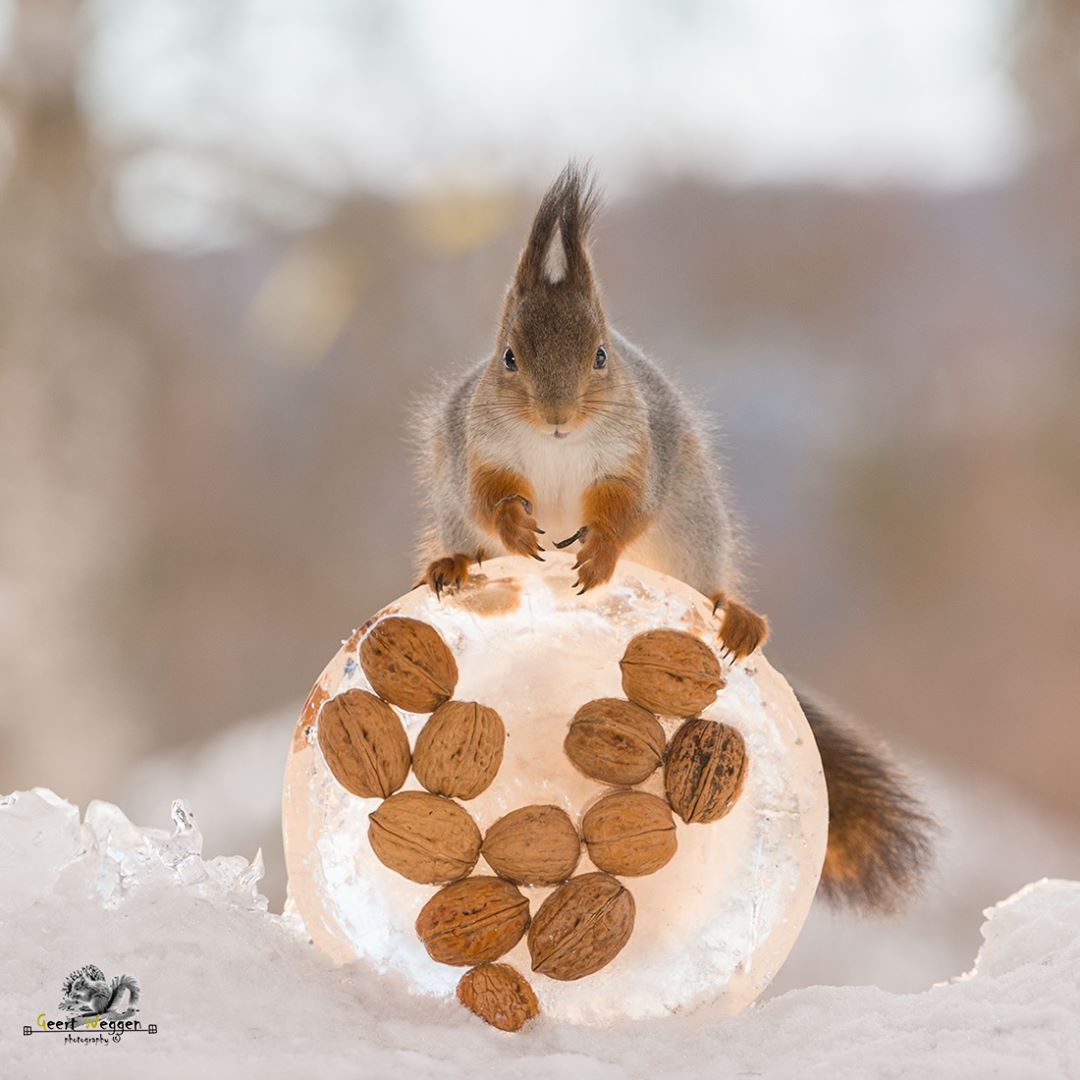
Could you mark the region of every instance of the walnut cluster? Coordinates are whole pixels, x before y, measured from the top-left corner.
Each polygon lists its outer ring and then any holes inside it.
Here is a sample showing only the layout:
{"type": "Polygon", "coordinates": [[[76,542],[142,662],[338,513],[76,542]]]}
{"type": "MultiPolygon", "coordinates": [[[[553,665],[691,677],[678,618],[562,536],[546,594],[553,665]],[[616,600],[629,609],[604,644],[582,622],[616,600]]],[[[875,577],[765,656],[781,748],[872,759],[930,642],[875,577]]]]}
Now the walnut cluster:
{"type": "Polygon", "coordinates": [[[368,840],[381,863],[414,882],[441,886],[421,908],[415,928],[431,958],[441,963],[470,968],[458,985],[458,1000],[495,1027],[514,1032],[539,1013],[536,997],[526,979],[510,965],[496,962],[525,938],[534,973],[565,982],[589,976],[610,963],[630,939],[635,919],[635,899],[620,879],[654,873],[675,857],[678,842],[673,810],[686,824],[716,821],[735,805],[746,774],[746,748],[737,730],[695,715],[712,703],[725,684],[714,652],[692,634],[670,630],[649,631],[631,640],[620,663],[625,699],[603,698],[584,704],[570,721],[563,748],[571,762],[586,775],[612,787],[586,810],[578,827],[564,809],[551,805],[524,806],[503,816],[483,833],[461,802],[475,798],[495,781],[502,759],[506,731],[498,712],[481,704],[453,699],[459,673],[452,653],[434,627],[417,619],[391,616],[378,621],[360,643],[359,661],[375,694],[353,688],[324,703],[317,721],[318,743],[332,775],[353,795],[384,800],[369,816],[368,840]],[[429,715],[411,751],[403,722],[393,707],[429,715]],[[634,788],[662,767],[666,799],[634,788]],[[522,887],[555,887],[533,914],[522,887]],[[659,716],[686,719],[668,744],[659,716]],[[596,871],[576,875],[583,844],[596,871]],[[424,790],[401,790],[411,769],[424,790]],[[481,856],[494,875],[473,874],[481,856]]]}

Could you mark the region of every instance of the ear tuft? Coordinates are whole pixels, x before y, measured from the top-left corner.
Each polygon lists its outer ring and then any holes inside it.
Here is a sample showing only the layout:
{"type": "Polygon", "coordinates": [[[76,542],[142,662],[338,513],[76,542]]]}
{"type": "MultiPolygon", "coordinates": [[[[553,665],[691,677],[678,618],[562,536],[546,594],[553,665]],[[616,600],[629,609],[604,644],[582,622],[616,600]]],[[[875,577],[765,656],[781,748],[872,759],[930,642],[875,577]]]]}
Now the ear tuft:
{"type": "Polygon", "coordinates": [[[588,232],[600,204],[599,194],[587,170],[571,161],[541,199],[525,248],[520,258],[515,279],[518,289],[527,290],[542,284],[569,283],[572,287],[587,291],[592,290],[592,279],[587,247],[588,232]]]}
{"type": "Polygon", "coordinates": [[[568,265],[562,237],[562,229],[557,223],[549,240],[543,263],[543,278],[549,284],[556,284],[562,281],[567,276],[568,265]]]}

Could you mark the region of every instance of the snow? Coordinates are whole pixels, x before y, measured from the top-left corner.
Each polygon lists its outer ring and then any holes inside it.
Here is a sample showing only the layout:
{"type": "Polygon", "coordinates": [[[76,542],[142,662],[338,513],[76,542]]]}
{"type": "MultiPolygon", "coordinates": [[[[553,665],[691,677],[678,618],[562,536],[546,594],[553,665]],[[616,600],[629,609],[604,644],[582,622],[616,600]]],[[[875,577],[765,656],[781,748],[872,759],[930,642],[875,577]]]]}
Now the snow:
{"type": "Polygon", "coordinates": [[[4,1077],[85,1075],[87,1048],[66,1044],[64,1036],[20,1035],[43,1012],[56,1018],[60,986],[69,971],[88,963],[140,980],[140,1021],[158,1024],[158,1034],[132,1033],[92,1051],[100,1059],[91,1067],[114,1078],[233,1077],[347,1076],[473,1077],[502,1075],[597,1080],[641,1076],[866,1077],[1066,1077],[1080,1074],[1080,881],[1044,880],[1028,886],[987,912],[981,949],[969,974],[909,995],[865,987],[796,989],[726,1020],[707,1007],[692,1014],[592,1029],[542,1019],[521,1035],[493,1031],[455,1005],[410,994],[395,976],[378,976],[359,963],[337,967],[313,947],[295,916],[272,914],[258,892],[259,858],[206,858],[190,806],[176,805],[172,830],[138,828],[110,803],[94,802],[80,821],[78,809],[40,788],[0,799],[0,914],[5,962],[1,993],[4,1077]]]}
{"type": "MultiPolygon", "coordinates": [[[[789,686],[759,653],[725,670],[727,685],[701,715],[736,727],[746,742],[749,766],[743,791],[731,812],[710,825],[676,823],[678,850],[670,863],[655,874],[622,880],[635,900],[636,916],[631,940],[611,963],[586,979],[568,982],[537,976],[529,979],[546,1015],[579,1023],[605,1024],[620,1018],[662,1016],[710,1002],[734,1014],[763,992],[787,956],[810,909],[823,861],[827,824],[825,784],[813,736],[789,686]]],[[[454,697],[493,707],[501,716],[508,734],[500,772],[490,788],[463,804],[483,831],[509,811],[533,804],[559,804],[576,821],[608,788],[576,771],[562,750],[566,729],[577,708],[599,697],[623,697],[619,661],[634,635],[657,628],[679,629],[715,643],[717,625],[708,600],[680,581],[622,559],[612,581],[580,598],[573,588],[575,555],[550,551],[544,563],[507,556],[485,562],[482,577],[439,601],[429,589],[412,590],[380,612],[420,619],[433,625],[454,653],[460,675],[454,697]]],[[[413,990],[452,1000],[462,970],[433,962],[415,933],[415,919],[435,888],[414,883],[379,863],[367,840],[368,816],[381,802],[352,796],[332,777],[319,749],[313,707],[302,710],[285,773],[285,848],[294,900],[317,944],[335,959],[367,959],[378,971],[402,973],[413,990]]],[[[357,660],[361,634],[353,634],[329,663],[310,700],[312,705],[350,689],[372,690],[357,660]]],[[[524,939],[502,959],[528,973],[531,961],[524,939]]],[[[429,718],[398,710],[412,742],[429,718]]],[[[553,889],[522,887],[534,913],[553,889]]],[[[664,797],[659,771],[637,787],[664,797]]],[[[683,721],[661,717],[669,738],[683,721]]],[[[576,873],[596,869],[584,853],[576,873]]],[[[405,789],[421,787],[411,775],[405,789]]],[[[491,873],[482,861],[475,873],[491,873]]]]}
{"type": "MultiPolygon", "coordinates": [[[[1080,879],[1080,848],[1074,831],[1001,784],[919,760],[909,748],[897,747],[897,754],[920,779],[926,801],[944,826],[935,873],[928,889],[899,920],[865,919],[834,913],[824,904],[815,904],[789,958],[767,993],[772,994],[815,984],[874,984],[896,992],[914,992],[966,969],[979,943],[980,911],[1043,875],[1080,879]]],[[[280,910],[285,897],[285,872],[281,836],[281,796],[284,759],[300,706],[296,705],[236,724],[195,749],[155,754],[133,769],[119,799],[135,820],[168,822],[168,803],[162,803],[162,793],[183,795],[211,822],[216,851],[263,850],[267,872],[262,884],[274,910],[280,910]],[[244,761],[245,768],[237,772],[235,761],[244,761]]]]}

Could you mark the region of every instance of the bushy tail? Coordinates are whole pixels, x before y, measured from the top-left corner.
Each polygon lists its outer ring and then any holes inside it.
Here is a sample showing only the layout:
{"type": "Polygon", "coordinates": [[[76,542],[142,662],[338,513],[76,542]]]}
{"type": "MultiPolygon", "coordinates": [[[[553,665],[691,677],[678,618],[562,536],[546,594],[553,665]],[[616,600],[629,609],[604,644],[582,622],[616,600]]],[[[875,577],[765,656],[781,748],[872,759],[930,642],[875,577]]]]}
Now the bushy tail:
{"type": "Polygon", "coordinates": [[[134,1012],[140,997],[140,988],[136,980],[125,974],[116,977],[112,980],[110,997],[103,1011],[107,1012],[116,1011],[123,1002],[125,991],[127,995],[125,1015],[134,1012]]]}
{"type": "Polygon", "coordinates": [[[820,705],[799,690],[795,692],[817,741],[827,787],[830,813],[827,850],[819,889],[826,899],[835,904],[846,904],[863,913],[895,914],[922,888],[933,861],[933,842],[938,826],[912,791],[905,776],[881,750],[871,745],[855,727],[828,714],[820,705]]]}

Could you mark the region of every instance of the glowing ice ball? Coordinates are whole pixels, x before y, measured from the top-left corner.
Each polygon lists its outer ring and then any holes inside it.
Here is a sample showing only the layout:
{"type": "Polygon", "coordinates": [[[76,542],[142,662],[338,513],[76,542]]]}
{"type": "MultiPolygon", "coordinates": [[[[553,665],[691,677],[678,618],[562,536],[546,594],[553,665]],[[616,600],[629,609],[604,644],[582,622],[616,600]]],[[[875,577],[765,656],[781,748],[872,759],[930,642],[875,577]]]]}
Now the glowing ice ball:
{"type": "MultiPolygon", "coordinates": [[[[513,556],[492,560],[462,591],[437,598],[425,587],[408,592],[351,635],[321,675],[300,715],[286,768],[283,823],[291,895],[316,944],[339,961],[363,960],[379,971],[400,975],[413,992],[451,998],[464,969],[439,964],[429,957],[415,931],[416,915],[437,888],[409,881],[377,861],[367,840],[368,816],[381,800],[358,798],[339,786],[319,750],[316,727],[322,702],[350,688],[371,689],[358,662],[358,644],[376,619],[393,613],[426,621],[438,630],[456,658],[460,677],[453,697],[496,708],[507,729],[504,760],[490,788],[463,804],[483,831],[508,811],[535,803],[561,805],[578,824],[585,810],[610,788],[577,772],[562,749],[569,722],[581,704],[600,697],[623,697],[619,661],[630,638],[655,627],[688,631],[715,647],[717,623],[708,600],[687,584],[625,561],[609,584],[578,597],[573,590],[572,556],[552,552],[544,564],[513,556]]],[[[747,743],[746,785],[730,814],[711,824],[677,824],[678,850],[671,862],[653,875],[622,879],[636,901],[635,929],[623,950],[602,971],[574,982],[558,982],[532,972],[524,939],[502,959],[529,977],[546,1017],[587,1025],[658,1016],[714,1002],[726,1014],[740,1011],[764,990],[787,956],[807,915],[821,871],[827,831],[826,792],[815,741],[790,687],[758,652],[724,671],[728,683],[702,715],[736,727],[747,743]]],[[[399,711],[412,744],[428,716],[399,711]]],[[[552,888],[523,887],[534,913],[552,888]]],[[[662,769],[637,787],[663,796],[662,769]]],[[[660,717],[669,738],[683,721],[660,717]]],[[[576,874],[595,869],[584,852],[576,874]]],[[[420,788],[411,772],[404,789],[420,788]]],[[[474,873],[491,873],[481,858],[474,873]]]]}

